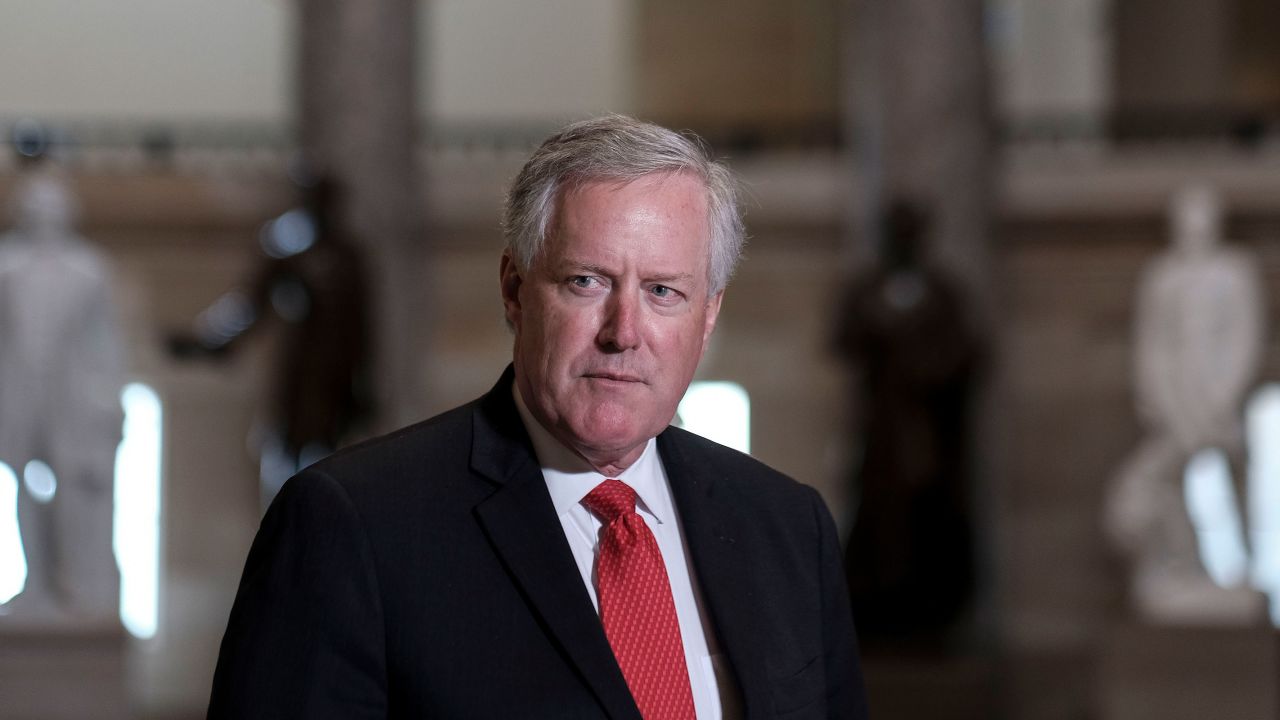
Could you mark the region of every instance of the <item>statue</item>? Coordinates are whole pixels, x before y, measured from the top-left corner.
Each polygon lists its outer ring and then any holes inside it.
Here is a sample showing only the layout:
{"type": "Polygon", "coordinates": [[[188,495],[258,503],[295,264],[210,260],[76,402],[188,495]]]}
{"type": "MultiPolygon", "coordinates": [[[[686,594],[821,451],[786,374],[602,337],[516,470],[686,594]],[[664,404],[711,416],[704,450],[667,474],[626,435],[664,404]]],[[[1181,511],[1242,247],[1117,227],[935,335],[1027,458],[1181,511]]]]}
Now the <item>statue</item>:
{"type": "Polygon", "coordinates": [[[857,507],[846,553],[847,576],[860,638],[870,645],[882,641],[939,646],[966,608],[973,590],[975,566],[970,507],[968,425],[971,389],[979,362],[979,340],[966,315],[963,295],[950,279],[922,258],[929,220],[921,209],[899,200],[885,213],[879,264],[853,283],[844,299],[835,350],[851,364],[859,380],[861,458],[852,471],[857,507]]]}
{"type": "Polygon", "coordinates": [[[261,501],[264,509],[287,478],[337,448],[352,429],[372,412],[368,294],[363,256],[342,227],[341,197],[335,180],[322,178],[302,183],[304,206],[289,210],[265,225],[260,236],[263,260],[245,288],[232,288],[198,316],[193,333],[173,333],[168,340],[171,353],[182,358],[223,355],[269,315],[278,320],[284,334],[270,393],[270,407],[259,435],[261,501]]]}
{"type": "Polygon", "coordinates": [[[24,590],[0,610],[9,622],[117,621],[120,575],[112,551],[114,457],[121,438],[123,415],[119,397],[122,384],[123,351],[111,296],[111,275],[105,256],[73,231],[76,203],[62,179],[50,168],[34,167],[21,179],[13,196],[14,229],[0,237],[0,459],[26,480],[18,492],[18,519],[28,570],[24,590]]]}
{"type": "Polygon", "coordinates": [[[1140,276],[1135,323],[1134,376],[1138,417],[1144,434],[1140,444],[1123,463],[1109,490],[1104,520],[1109,536],[1133,564],[1131,595],[1138,614],[1154,621],[1253,620],[1262,612],[1260,596],[1244,587],[1235,592],[1215,586],[1201,562],[1197,537],[1184,498],[1184,473],[1192,460],[1211,450],[1225,457],[1246,547],[1248,543],[1247,470],[1243,404],[1257,377],[1262,358],[1264,328],[1262,283],[1256,261],[1242,249],[1220,246],[1221,212],[1217,195],[1208,186],[1190,186],[1177,193],[1172,202],[1172,247],[1154,258],[1140,276]]]}

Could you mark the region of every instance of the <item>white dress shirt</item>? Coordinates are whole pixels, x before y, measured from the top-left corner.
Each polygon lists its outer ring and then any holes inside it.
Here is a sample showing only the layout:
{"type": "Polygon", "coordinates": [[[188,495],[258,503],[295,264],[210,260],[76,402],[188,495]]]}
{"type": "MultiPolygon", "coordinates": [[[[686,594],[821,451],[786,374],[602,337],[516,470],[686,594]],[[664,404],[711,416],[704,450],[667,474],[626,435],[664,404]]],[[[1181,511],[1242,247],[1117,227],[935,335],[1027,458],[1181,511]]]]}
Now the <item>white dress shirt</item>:
{"type": "MultiPolygon", "coordinates": [[[[704,607],[665,470],[657,452],[656,439],[650,439],[641,457],[615,478],[634,488],[637,495],[637,512],[653,532],[665,564],[680,629],[696,714],[699,720],[729,720],[740,717],[736,689],[726,661],[719,649],[704,607]]],[[[598,612],[599,608],[596,585],[596,565],[598,541],[602,523],[580,502],[588,493],[607,478],[561,444],[533,418],[514,382],[513,393],[523,423],[532,440],[550,495],[588,593],[598,612]]]]}

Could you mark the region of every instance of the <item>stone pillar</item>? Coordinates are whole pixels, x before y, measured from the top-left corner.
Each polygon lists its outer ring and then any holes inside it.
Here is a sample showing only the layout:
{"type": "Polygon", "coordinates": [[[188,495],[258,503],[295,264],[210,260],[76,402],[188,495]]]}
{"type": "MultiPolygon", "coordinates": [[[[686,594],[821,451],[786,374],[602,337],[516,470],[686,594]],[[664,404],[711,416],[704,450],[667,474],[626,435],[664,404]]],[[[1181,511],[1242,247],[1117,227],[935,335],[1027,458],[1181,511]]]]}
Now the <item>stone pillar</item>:
{"type": "Polygon", "coordinates": [[[298,0],[300,28],[297,73],[299,93],[297,124],[302,148],[311,159],[340,182],[345,192],[349,229],[367,247],[374,309],[376,391],[381,431],[420,418],[425,384],[421,371],[427,329],[424,324],[426,256],[416,153],[415,57],[416,0],[298,0]]]}
{"type": "MultiPolygon", "coordinates": [[[[866,210],[873,211],[883,199],[903,193],[929,206],[934,218],[933,257],[964,281],[985,318],[990,312],[991,171],[992,129],[989,106],[988,67],[984,44],[983,0],[850,0],[846,66],[847,127],[857,154],[866,210]]],[[[871,255],[865,246],[854,255],[871,255]]],[[[860,233],[864,243],[871,240],[869,233],[860,233]]]]}

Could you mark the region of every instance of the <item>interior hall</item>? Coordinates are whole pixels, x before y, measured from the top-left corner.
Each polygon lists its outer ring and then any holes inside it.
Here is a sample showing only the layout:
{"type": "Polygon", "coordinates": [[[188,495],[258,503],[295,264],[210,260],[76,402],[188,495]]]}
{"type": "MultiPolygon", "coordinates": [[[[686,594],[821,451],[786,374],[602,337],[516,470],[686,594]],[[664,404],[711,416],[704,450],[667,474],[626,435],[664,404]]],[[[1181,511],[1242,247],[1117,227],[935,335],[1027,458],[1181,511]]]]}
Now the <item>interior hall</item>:
{"type": "Polygon", "coordinates": [[[0,1],[0,413],[0,719],[203,719],[228,614],[265,507],[289,475],[339,448],[451,409],[484,393],[512,359],[499,285],[504,193],[532,150],[564,123],[616,112],[699,134],[742,180],[748,242],[705,355],[674,422],[760,459],[821,493],[840,530],[872,718],[911,720],[1267,720],[1280,717],[1280,39],[1280,6],[1270,0],[228,0],[0,1]]]}

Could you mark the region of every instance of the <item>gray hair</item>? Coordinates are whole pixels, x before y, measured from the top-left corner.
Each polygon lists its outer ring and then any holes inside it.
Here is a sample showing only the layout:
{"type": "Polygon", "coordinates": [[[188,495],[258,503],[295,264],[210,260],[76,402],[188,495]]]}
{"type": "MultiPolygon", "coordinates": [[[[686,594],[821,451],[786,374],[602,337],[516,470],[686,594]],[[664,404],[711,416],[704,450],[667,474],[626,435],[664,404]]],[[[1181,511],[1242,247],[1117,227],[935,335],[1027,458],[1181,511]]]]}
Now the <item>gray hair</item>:
{"type": "Polygon", "coordinates": [[[559,193],[589,182],[604,181],[630,182],[651,174],[688,173],[700,178],[706,188],[710,242],[708,281],[711,296],[723,290],[733,273],[744,245],[744,229],[738,207],[738,185],[729,169],[712,157],[706,143],[691,133],[679,133],[622,115],[613,114],[570,124],[544,141],[528,160],[512,184],[505,203],[503,230],[511,256],[522,271],[530,269],[544,244],[559,193]]]}

